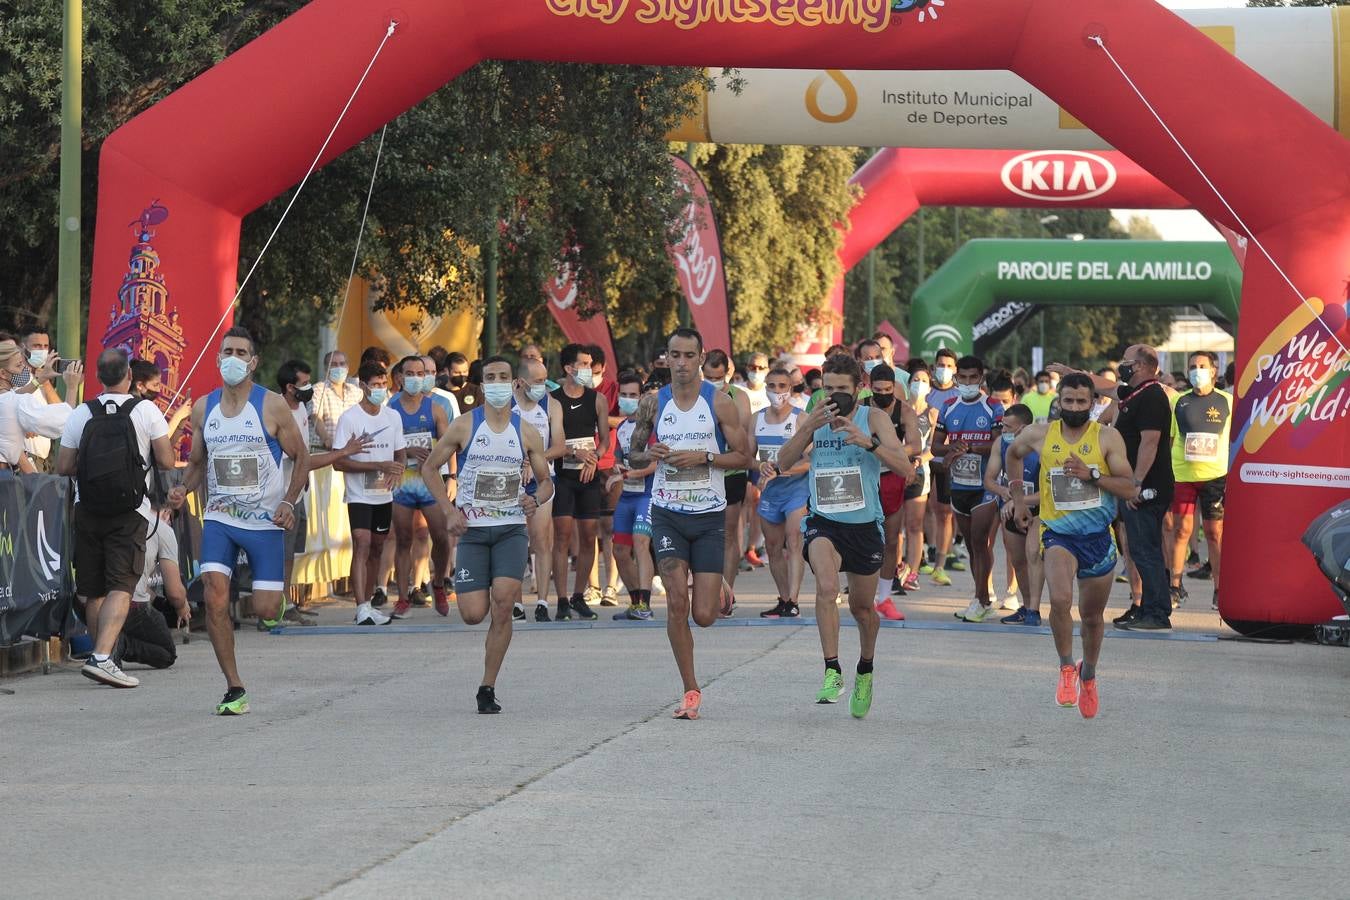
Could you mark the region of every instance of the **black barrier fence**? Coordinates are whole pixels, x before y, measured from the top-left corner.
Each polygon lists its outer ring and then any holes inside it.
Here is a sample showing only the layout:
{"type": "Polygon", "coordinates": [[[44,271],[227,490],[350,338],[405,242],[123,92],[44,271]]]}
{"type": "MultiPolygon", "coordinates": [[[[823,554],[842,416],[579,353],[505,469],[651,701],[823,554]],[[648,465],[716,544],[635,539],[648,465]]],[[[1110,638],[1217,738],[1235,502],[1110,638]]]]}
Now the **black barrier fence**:
{"type": "Polygon", "coordinates": [[[23,636],[45,638],[62,633],[74,592],[71,567],[70,482],[69,478],[47,475],[16,475],[0,471],[0,645],[10,644],[23,636]]]}

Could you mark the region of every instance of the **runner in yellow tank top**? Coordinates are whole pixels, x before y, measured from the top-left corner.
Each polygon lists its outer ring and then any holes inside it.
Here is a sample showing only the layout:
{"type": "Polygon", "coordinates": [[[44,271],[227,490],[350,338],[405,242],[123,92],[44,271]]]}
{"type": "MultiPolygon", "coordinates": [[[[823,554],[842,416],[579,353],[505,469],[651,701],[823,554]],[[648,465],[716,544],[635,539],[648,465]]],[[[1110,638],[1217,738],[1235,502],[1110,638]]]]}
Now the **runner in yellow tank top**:
{"type": "Polygon", "coordinates": [[[1051,606],[1050,623],[1061,667],[1056,702],[1063,707],[1078,706],[1084,718],[1095,717],[1098,707],[1096,669],[1104,633],[1104,612],[1111,587],[1116,552],[1110,529],[1116,510],[1116,498],[1137,500],[1137,491],[1121,434],[1089,420],[1093,391],[1090,376],[1076,372],[1061,379],[1059,395],[1061,420],[1024,427],[1007,453],[1008,478],[1019,524],[1026,528],[1032,518],[1021,485],[1026,455],[1038,451],[1040,459],[1039,489],[1042,553],[1051,606]],[[1073,663],[1073,581],[1078,580],[1083,656],[1081,666],[1073,663]]]}

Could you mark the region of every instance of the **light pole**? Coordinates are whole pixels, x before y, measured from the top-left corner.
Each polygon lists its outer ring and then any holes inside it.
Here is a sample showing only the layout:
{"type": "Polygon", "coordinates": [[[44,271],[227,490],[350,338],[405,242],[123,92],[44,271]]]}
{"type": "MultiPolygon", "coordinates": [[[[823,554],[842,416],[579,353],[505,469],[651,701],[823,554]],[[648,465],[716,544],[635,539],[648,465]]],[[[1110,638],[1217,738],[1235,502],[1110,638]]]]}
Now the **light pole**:
{"type": "Polygon", "coordinates": [[[68,359],[81,359],[85,355],[81,340],[80,256],[81,240],[82,68],[82,0],[65,0],[63,19],[62,121],[60,147],[58,269],[57,300],[57,346],[68,359]]]}
{"type": "MultiPolygon", "coordinates": [[[[1042,359],[1044,361],[1046,345],[1045,323],[1045,319],[1047,312],[1043,305],[1038,315],[1040,336],[1039,339],[1039,346],[1041,347],[1042,359]]],[[[1060,216],[1053,214],[1038,217],[1038,222],[1041,232],[1043,238],[1048,236],[1048,232],[1046,226],[1060,221],[1060,216]]]]}

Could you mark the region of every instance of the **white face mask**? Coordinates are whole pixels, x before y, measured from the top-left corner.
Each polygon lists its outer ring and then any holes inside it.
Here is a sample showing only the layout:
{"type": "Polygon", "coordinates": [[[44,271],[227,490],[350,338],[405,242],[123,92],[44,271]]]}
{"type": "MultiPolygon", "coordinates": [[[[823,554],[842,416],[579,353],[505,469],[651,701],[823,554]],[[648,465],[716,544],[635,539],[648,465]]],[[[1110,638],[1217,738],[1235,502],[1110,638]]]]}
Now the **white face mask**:
{"type": "Polygon", "coordinates": [[[787,403],[790,397],[790,393],[767,392],[767,397],[771,405],[775,407],[779,407],[787,403]]]}
{"type": "Polygon", "coordinates": [[[28,363],[31,368],[38,369],[45,365],[50,351],[43,349],[35,349],[28,354],[28,363]]]}
{"type": "Polygon", "coordinates": [[[1037,393],[1043,395],[1049,393],[1051,387],[1049,382],[1037,382],[1036,389],[1037,393]]]}
{"type": "Polygon", "coordinates": [[[483,385],[484,400],[491,406],[498,409],[503,408],[511,402],[513,395],[511,384],[497,382],[483,385]]]}
{"type": "Polygon", "coordinates": [[[348,368],[345,366],[332,366],[328,372],[328,378],[329,382],[335,385],[340,385],[346,382],[348,375],[348,368]]]}
{"type": "Polygon", "coordinates": [[[531,400],[538,402],[542,400],[547,393],[547,386],[543,384],[536,384],[528,387],[527,394],[531,400]]]}
{"type": "Polygon", "coordinates": [[[420,394],[423,388],[423,379],[419,376],[406,376],[403,381],[403,393],[410,395],[415,395],[420,394]]]}
{"type": "Polygon", "coordinates": [[[883,361],[879,359],[865,360],[862,365],[865,372],[870,375],[883,361]]]}
{"type": "Polygon", "coordinates": [[[229,386],[233,387],[244,381],[248,374],[248,366],[246,362],[238,357],[232,356],[220,358],[219,367],[224,383],[229,386]]]}
{"type": "Polygon", "coordinates": [[[1211,370],[1205,369],[1195,368],[1190,370],[1189,375],[1189,380],[1192,386],[1197,389],[1202,389],[1210,386],[1213,382],[1213,374],[1211,370]]]}
{"type": "Polygon", "coordinates": [[[933,370],[934,377],[939,385],[949,385],[955,373],[953,369],[945,366],[940,366],[933,370]]]}
{"type": "Polygon", "coordinates": [[[981,387],[977,384],[962,384],[957,386],[958,393],[961,399],[965,401],[972,401],[978,398],[981,393],[981,387]]]}
{"type": "Polygon", "coordinates": [[[576,383],[580,386],[589,388],[594,384],[594,377],[593,370],[588,367],[576,369],[573,376],[576,383]]]}
{"type": "Polygon", "coordinates": [[[369,399],[372,404],[379,406],[383,406],[388,400],[388,392],[387,388],[372,388],[369,392],[369,399]]]}
{"type": "Polygon", "coordinates": [[[913,397],[917,399],[924,399],[929,393],[931,388],[928,382],[922,381],[914,381],[909,385],[909,390],[913,397]]]}
{"type": "Polygon", "coordinates": [[[747,378],[748,383],[754,386],[758,387],[764,382],[765,376],[765,372],[755,371],[752,370],[748,373],[747,378]]]}

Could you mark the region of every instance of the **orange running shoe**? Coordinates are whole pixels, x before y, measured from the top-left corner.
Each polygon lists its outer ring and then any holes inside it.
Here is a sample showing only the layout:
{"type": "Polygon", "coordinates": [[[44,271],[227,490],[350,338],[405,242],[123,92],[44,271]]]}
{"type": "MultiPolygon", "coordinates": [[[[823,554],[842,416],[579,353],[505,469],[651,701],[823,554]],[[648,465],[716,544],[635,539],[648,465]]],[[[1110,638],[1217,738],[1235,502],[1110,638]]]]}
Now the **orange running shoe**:
{"type": "Polygon", "coordinates": [[[684,693],[681,705],[675,712],[673,717],[677,719],[696,720],[699,716],[699,709],[701,701],[701,692],[697,690],[691,690],[684,693]]]}
{"type": "Polygon", "coordinates": [[[449,595],[443,581],[436,583],[433,588],[435,611],[442,616],[448,616],[449,612],[449,595]]]}
{"type": "Polygon", "coordinates": [[[893,601],[889,598],[876,606],[878,614],[883,618],[894,621],[903,621],[905,617],[902,611],[898,610],[893,601]]]}
{"type": "Polygon", "coordinates": [[[1056,701],[1059,706],[1069,708],[1076,706],[1078,701],[1079,689],[1078,671],[1075,665],[1062,665],[1060,669],[1060,676],[1056,696],[1056,701]]]}
{"type": "Polygon", "coordinates": [[[1095,717],[1099,708],[1099,700],[1097,688],[1097,679],[1081,680],[1081,662],[1075,673],[1080,686],[1078,707],[1083,718],[1088,719],[1095,717]]]}

